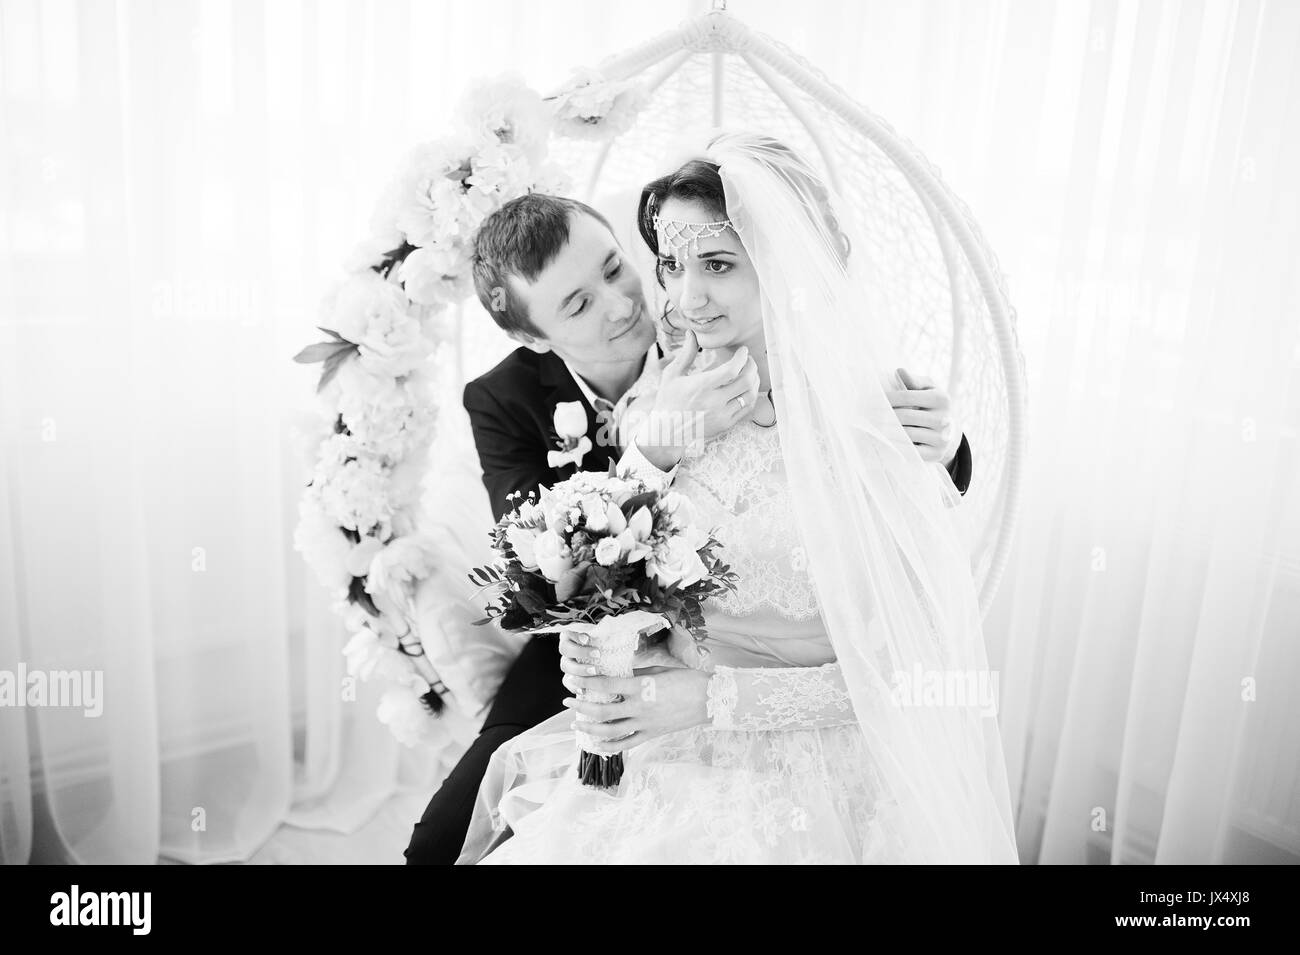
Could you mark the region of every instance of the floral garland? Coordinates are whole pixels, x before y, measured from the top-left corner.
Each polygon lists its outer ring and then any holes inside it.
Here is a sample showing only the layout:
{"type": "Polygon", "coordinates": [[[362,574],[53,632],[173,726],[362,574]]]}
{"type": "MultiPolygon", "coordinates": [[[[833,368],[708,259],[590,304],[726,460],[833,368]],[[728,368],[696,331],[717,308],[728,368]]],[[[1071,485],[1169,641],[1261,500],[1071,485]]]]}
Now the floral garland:
{"type": "Polygon", "coordinates": [[[348,274],[323,300],[320,328],[330,339],[307,346],[293,358],[300,363],[324,363],[316,393],[325,415],[311,479],[301,499],[295,546],[333,597],[351,638],[344,649],[349,675],[367,680],[377,676],[393,684],[384,692],[377,714],[398,739],[411,746],[428,739],[446,689],[431,666],[414,625],[414,597],[418,585],[432,573],[437,556],[432,539],[422,532],[421,489],[434,434],[437,357],[450,344],[450,311],[472,293],[470,262],[474,233],[487,216],[513,198],[533,191],[563,194],[570,188],[564,175],[547,157],[550,132],[578,138],[610,138],[631,127],[645,97],[631,81],[608,82],[591,70],[579,72],[558,94],[545,100],[511,75],[477,85],[460,104],[451,133],[415,147],[383,194],[371,220],[371,235],[344,264],[348,274]]]}

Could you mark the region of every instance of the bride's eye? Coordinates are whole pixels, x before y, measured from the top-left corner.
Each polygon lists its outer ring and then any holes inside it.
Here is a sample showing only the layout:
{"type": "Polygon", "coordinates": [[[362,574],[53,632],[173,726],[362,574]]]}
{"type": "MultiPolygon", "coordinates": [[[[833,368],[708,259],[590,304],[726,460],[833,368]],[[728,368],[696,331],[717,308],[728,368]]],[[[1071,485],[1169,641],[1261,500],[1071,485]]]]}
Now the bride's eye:
{"type": "Polygon", "coordinates": [[[662,270],[668,274],[675,274],[681,269],[676,259],[664,257],[661,257],[659,261],[662,270]]]}
{"type": "Polygon", "coordinates": [[[732,264],[719,260],[709,260],[705,265],[706,270],[711,270],[716,274],[724,274],[732,269],[732,264]],[[718,266],[718,269],[711,269],[712,266],[718,266]]]}

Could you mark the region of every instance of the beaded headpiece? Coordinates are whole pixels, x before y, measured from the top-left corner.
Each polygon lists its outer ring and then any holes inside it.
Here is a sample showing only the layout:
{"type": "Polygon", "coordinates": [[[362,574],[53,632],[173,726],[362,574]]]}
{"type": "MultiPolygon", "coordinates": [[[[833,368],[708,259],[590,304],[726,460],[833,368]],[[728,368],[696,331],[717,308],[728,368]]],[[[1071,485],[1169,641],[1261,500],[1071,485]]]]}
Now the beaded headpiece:
{"type": "Polygon", "coordinates": [[[715,237],[729,230],[735,231],[731,221],[726,219],[713,222],[690,222],[681,220],[665,219],[655,214],[653,218],[661,253],[666,249],[676,256],[688,249],[694,254],[698,255],[698,244],[700,239],[715,237]]]}

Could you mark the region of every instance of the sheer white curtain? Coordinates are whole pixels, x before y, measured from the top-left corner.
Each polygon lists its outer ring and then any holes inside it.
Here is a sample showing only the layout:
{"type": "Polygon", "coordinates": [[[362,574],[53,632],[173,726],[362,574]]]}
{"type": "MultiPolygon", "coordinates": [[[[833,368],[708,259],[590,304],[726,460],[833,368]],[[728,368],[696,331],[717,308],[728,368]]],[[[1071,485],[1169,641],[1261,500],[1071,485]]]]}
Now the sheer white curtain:
{"type": "MultiPolygon", "coordinates": [[[[918,3],[871,2],[845,6],[831,31],[814,13],[780,34],[927,152],[975,212],[1008,274],[1030,380],[1030,476],[1015,552],[985,629],[993,658],[1001,663],[1002,714],[1023,862],[1300,862],[1300,698],[1290,690],[1300,677],[1300,191],[1300,5],[1286,2],[933,1],[918,3]]],[[[749,21],[772,33],[785,5],[758,4],[749,21]]]]}
{"type": "Polygon", "coordinates": [[[0,7],[0,336],[0,670],[94,670],[104,674],[104,706],[98,719],[70,709],[0,708],[0,861],[224,861],[248,858],[281,823],[350,831],[395,791],[430,793],[455,751],[410,751],[393,742],[374,716],[377,699],[364,684],[355,703],[343,699],[342,629],[290,541],[307,464],[293,432],[308,413],[316,370],[293,365],[289,357],[315,337],[315,304],[364,229],[382,181],[409,145],[434,133],[468,80],[513,69],[547,85],[626,40],[655,30],[663,9],[622,14],[607,4],[252,2],[2,0],[0,7]]]}
{"type": "MultiPolygon", "coordinates": [[[[434,132],[468,79],[514,69],[542,88],[703,8],[703,3],[142,2],[0,1],[0,669],[88,669],[104,673],[103,716],[46,708],[0,708],[0,861],[245,860],[281,824],[351,831],[395,791],[429,792],[455,751],[405,751],[374,718],[375,698],[341,699],[343,634],[290,542],[306,462],[292,432],[308,408],[314,373],[288,360],[313,334],[315,302],[364,226],[380,181],[409,144],[434,132]]],[[[1300,6],[1279,2],[952,1],[788,3],[732,0],[731,12],[803,53],[927,152],[976,213],[1009,275],[1030,376],[1031,478],[1015,552],[988,624],[1025,862],[1259,861],[1300,856],[1300,704],[1288,688],[1300,677],[1300,508],[1296,440],[1300,419],[1300,193],[1300,6]]]]}

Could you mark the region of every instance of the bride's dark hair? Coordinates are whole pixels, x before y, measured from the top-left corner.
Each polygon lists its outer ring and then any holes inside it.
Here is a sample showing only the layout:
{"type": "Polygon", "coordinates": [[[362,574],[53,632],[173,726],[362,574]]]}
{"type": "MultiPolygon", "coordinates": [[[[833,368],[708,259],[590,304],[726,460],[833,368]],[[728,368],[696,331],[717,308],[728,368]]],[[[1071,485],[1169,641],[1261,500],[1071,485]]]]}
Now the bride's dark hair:
{"type": "MultiPolygon", "coordinates": [[[[673,172],[652,181],[643,188],[638,207],[637,224],[640,235],[656,258],[655,273],[660,286],[664,286],[658,239],[653,220],[665,201],[673,198],[701,203],[717,220],[728,219],[724,186],[718,165],[706,159],[691,159],[673,172]]],[[[789,173],[790,186],[797,194],[809,197],[816,207],[831,235],[838,239],[841,265],[846,265],[851,247],[848,238],[843,233],[832,208],[829,193],[818,177],[810,171],[805,175],[789,173]]],[[[788,166],[809,168],[789,147],[772,137],[760,136],[755,138],[759,145],[792,161],[788,166]]],[[[784,166],[781,174],[786,175],[784,166]]]]}

